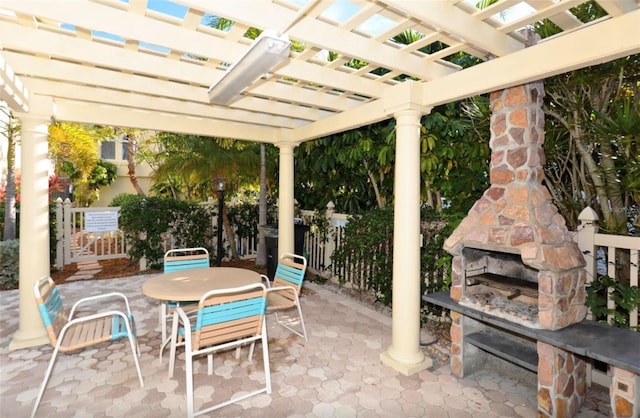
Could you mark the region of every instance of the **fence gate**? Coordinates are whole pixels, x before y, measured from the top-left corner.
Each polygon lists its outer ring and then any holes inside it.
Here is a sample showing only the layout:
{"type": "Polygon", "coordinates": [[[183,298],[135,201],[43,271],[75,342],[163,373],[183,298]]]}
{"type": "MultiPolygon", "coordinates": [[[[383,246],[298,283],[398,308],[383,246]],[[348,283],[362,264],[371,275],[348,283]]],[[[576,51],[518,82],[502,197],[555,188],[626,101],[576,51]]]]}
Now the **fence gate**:
{"type": "Polygon", "coordinates": [[[71,202],[68,198],[64,202],[59,198],[56,203],[56,218],[57,222],[56,231],[56,265],[60,268],[73,262],[102,260],[127,257],[126,244],[123,233],[118,227],[119,207],[87,208],[81,208],[71,207],[71,202]]]}

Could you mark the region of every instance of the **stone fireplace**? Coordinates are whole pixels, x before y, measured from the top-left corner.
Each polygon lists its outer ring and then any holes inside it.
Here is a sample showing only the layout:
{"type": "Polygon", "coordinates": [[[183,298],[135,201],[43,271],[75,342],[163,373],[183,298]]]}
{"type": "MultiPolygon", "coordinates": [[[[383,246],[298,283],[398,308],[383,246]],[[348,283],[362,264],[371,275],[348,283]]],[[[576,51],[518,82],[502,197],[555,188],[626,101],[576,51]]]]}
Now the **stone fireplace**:
{"type": "MultiPolygon", "coordinates": [[[[473,206],[466,217],[445,243],[444,249],[453,255],[451,298],[466,306],[533,328],[558,330],[583,320],[587,311],[585,305],[586,285],[585,261],[543,183],[544,143],[543,82],[535,82],[491,93],[491,139],[490,186],[473,206]]],[[[538,375],[539,417],[570,416],[576,413],[584,399],[586,362],[570,353],[547,345],[514,337],[514,343],[532,347],[533,369],[538,375]]],[[[476,320],[452,312],[452,346],[451,365],[453,373],[461,378],[482,360],[473,359],[483,346],[467,344],[464,337],[470,333],[491,335],[489,342],[504,337],[476,320]]]]}

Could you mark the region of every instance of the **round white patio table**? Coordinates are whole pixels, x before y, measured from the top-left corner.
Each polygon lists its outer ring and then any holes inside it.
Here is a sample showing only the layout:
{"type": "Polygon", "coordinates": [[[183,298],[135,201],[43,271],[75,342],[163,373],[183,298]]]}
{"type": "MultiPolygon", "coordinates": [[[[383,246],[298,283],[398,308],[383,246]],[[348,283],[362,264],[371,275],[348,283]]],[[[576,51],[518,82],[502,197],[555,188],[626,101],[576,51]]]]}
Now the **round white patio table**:
{"type": "MultiPolygon", "coordinates": [[[[252,270],[232,267],[211,267],[190,269],[160,274],[145,281],[142,286],[142,293],[146,296],[163,301],[186,302],[198,302],[206,292],[213,290],[221,290],[258,283],[262,281],[260,274],[252,270]]],[[[175,344],[171,344],[169,368],[169,377],[173,377],[173,372],[175,357],[175,344]]],[[[165,346],[172,342],[171,334],[168,339],[162,342],[160,350],[160,360],[165,346]]],[[[177,312],[174,310],[173,322],[177,324],[177,312]]]]}

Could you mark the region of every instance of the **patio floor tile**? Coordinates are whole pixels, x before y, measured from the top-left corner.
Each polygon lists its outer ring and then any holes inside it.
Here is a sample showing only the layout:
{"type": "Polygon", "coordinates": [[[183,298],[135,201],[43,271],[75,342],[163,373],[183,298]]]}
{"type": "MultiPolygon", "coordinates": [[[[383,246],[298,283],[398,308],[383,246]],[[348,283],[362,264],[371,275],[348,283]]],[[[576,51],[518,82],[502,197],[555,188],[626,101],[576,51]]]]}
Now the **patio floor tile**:
{"type": "MultiPolygon", "coordinates": [[[[259,395],[203,416],[214,417],[427,417],[431,418],[500,417],[536,417],[536,388],[516,381],[490,370],[482,370],[462,380],[453,377],[448,366],[405,376],[382,364],[379,355],[391,343],[391,317],[315,283],[309,283],[301,300],[309,337],[308,343],[277,325],[267,316],[273,392],[269,395],[259,395]]],[[[73,356],[60,354],[37,416],[76,417],[173,417],[186,415],[184,358],[179,354],[173,379],[168,377],[168,352],[161,363],[158,354],[160,341],[157,301],[144,297],[139,289],[148,276],[135,276],[117,279],[73,282],[58,286],[64,302],[70,304],[82,296],[118,290],[129,296],[138,331],[145,388],[140,388],[128,345],[108,345],[73,356]]],[[[0,417],[20,417],[29,415],[52,352],[49,346],[9,351],[8,346],[18,326],[18,291],[0,291],[0,417]]],[[[261,356],[257,350],[252,363],[247,360],[248,350],[243,348],[240,359],[232,352],[215,355],[213,377],[206,374],[206,359],[196,366],[196,406],[229,396],[252,385],[259,385],[264,379],[261,356]]],[[[605,416],[583,407],[578,418],[601,418],[605,416]]]]}

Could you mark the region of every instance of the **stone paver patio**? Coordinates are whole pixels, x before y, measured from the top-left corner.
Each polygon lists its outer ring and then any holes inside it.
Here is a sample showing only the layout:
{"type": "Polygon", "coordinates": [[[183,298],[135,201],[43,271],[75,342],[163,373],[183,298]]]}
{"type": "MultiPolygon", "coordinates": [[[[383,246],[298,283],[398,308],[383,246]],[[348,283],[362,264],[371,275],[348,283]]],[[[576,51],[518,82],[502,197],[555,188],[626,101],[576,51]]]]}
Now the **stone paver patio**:
{"type": "MultiPolygon", "coordinates": [[[[273,391],[229,406],[204,416],[237,417],[416,417],[444,418],[536,417],[536,388],[505,377],[490,370],[484,370],[460,381],[453,377],[448,366],[423,371],[413,376],[405,376],[381,364],[379,356],[391,343],[391,318],[343,295],[337,294],[320,285],[308,282],[302,302],[309,338],[308,344],[269,320],[268,325],[273,391]]],[[[80,281],[59,286],[64,302],[71,303],[84,295],[115,291],[124,292],[130,299],[138,330],[145,387],[140,389],[130,353],[124,344],[107,345],[103,348],[86,350],[79,355],[60,355],[37,415],[41,417],[180,417],[186,415],[184,360],[179,355],[174,378],[167,378],[167,355],[161,364],[158,357],[159,338],[157,302],[142,295],[139,287],[149,276],[134,276],[119,279],[80,281]]],[[[0,291],[0,417],[25,417],[29,415],[52,352],[51,346],[9,351],[8,346],[18,326],[18,290],[0,291]]],[[[247,361],[247,350],[243,350],[239,361],[232,353],[219,354],[215,359],[213,376],[207,376],[205,359],[197,365],[196,390],[196,408],[209,399],[221,399],[263,377],[260,355],[251,362],[247,361]]],[[[578,416],[582,418],[605,417],[585,407],[578,416]]]]}

